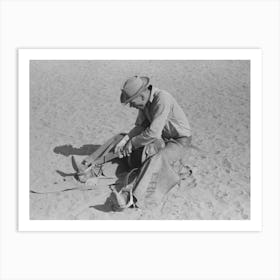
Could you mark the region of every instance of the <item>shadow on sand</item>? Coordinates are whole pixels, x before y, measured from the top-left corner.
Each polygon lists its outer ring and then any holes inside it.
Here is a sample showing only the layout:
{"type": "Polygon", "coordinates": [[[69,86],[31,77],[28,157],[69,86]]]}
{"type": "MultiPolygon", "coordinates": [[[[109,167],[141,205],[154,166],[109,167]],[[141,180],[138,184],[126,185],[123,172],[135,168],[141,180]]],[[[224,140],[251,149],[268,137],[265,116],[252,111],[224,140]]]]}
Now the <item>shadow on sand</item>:
{"type": "Polygon", "coordinates": [[[63,155],[67,157],[71,155],[77,155],[86,156],[91,154],[97,150],[101,145],[90,144],[86,144],[79,148],[76,148],[71,145],[64,145],[55,147],[53,150],[54,153],[63,155]]]}
{"type": "Polygon", "coordinates": [[[115,211],[113,212],[120,211],[117,206],[117,203],[115,195],[112,192],[109,197],[108,197],[104,203],[105,204],[94,205],[89,207],[89,208],[93,208],[99,211],[104,212],[110,212],[115,211]]]}
{"type": "Polygon", "coordinates": [[[75,172],[67,173],[63,171],[59,170],[55,171],[62,177],[69,177],[73,176],[77,179],[75,176],[77,175],[76,172],[78,172],[78,167],[73,156],[74,155],[86,156],[90,155],[98,149],[101,145],[95,144],[86,144],[80,147],[81,148],[76,148],[69,144],[67,145],[56,146],[53,150],[54,153],[62,155],[67,157],[71,155],[72,156],[71,160],[72,166],[75,172]]]}

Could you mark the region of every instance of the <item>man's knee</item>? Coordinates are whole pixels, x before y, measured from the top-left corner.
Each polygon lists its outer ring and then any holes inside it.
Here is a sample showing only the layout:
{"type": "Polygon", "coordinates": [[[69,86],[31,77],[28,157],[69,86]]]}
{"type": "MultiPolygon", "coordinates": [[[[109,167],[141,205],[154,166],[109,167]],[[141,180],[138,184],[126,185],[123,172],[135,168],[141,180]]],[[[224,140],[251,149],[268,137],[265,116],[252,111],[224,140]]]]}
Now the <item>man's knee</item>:
{"type": "Polygon", "coordinates": [[[142,157],[142,162],[143,162],[147,159],[159,153],[163,150],[164,150],[165,146],[165,142],[161,139],[155,139],[154,141],[146,145],[143,150],[142,157]]]}
{"type": "Polygon", "coordinates": [[[174,140],[174,141],[167,142],[166,146],[162,151],[163,155],[167,158],[169,162],[173,162],[178,160],[184,157],[187,147],[182,145],[182,144],[174,140]]]}

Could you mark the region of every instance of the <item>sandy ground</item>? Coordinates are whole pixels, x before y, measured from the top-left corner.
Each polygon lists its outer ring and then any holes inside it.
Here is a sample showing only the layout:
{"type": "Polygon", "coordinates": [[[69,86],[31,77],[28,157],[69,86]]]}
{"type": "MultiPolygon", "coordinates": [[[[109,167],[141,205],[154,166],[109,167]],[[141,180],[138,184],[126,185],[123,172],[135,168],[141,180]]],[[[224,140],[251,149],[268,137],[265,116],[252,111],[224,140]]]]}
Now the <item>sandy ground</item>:
{"type": "Polygon", "coordinates": [[[30,192],[30,219],[207,219],[211,220],[222,219],[250,219],[250,65],[248,61],[98,61],[31,61],[30,98],[30,190],[45,193],[43,194],[30,192]],[[73,172],[71,158],[72,154],[79,160],[92,152],[95,148],[120,131],[128,131],[133,125],[136,114],[136,110],[121,106],[119,100],[121,84],[126,78],[136,74],[150,76],[153,85],[171,92],[181,105],[188,117],[193,130],[193,144],[205,152],[192,149],[187,152],[185,160],[193,171],[193,175],[180,185],[175,186],[167,196],[161,211],[152,211],[136,209],[128,209],[122,212],[114,212],[104,205],[111,193],[106,182],[89,190],[69,176],[61,175],[73,172]],[[77,189],[61,192],[60,190],[74,187],[77,189]]]}

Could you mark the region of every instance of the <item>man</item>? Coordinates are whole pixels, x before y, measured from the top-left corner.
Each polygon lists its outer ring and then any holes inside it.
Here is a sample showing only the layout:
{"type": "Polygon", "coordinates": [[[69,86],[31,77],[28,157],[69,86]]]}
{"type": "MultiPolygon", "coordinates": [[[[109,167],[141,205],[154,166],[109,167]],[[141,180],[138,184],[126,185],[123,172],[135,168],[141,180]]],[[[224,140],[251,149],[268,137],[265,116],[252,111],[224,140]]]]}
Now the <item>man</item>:
{"type": "Polygon", "coordinates": [[[123,86],[120,98],[121,103],[125,105],[128,104],[133,108],[138,109],[138,114],[134,128],[115,146],[115,153],[118,153],[120,158],[127,157],[131,167],[141,167],[133,188],[133,194],[137,201],[137,205],[141,207],[153,207],[158,205],[163,197],[180,179],[174,168],[175,163],[182,158],[184,151],[191,143],[191,129],[187,117],[172,95],[165,91],[152,86],[148,77],[144,77],[134,76],[126,81],[123,86]]]}

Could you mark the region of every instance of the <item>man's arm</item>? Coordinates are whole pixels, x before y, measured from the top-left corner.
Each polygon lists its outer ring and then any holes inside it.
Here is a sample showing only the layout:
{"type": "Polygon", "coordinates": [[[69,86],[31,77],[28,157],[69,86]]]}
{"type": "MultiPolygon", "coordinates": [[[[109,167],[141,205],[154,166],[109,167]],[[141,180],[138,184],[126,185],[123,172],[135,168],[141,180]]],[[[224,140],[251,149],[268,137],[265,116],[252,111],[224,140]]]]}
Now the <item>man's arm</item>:
{"type": "Polygon", "coordinates": [[[149,126],[149,122],[142,111],[140,110],[139,110],[137,118],[135,122],[135,127],[132,128],[128,133],[129,139],[131,139],[136,136],[140,134],[145,128],[149,126]]]}
{"type": "Polygon", "coordinates": [[[149,122],[142,111],[139,110],[137,118],[135,123],[135,127],[132,128],[122,139],[115,147],[114,152],[115,153],[119,154],[120,159],[121,158],[124,156],[126,156],[131,153],[132,149],[131,139],[135,136],[139,135],[149,124],[149,122]]]}
{"type": "Polygon", "coordinates": [[[170,110],[170,103],[168,99],[161,96],[157,96],[154,102],[152,109],[152,120],[151,124],[147,127],[139,134],[135,136],[131,139],[132,144],[134,148],[138,148],[147,144],[151,142],[155,139],[161,139],[162,131],[166,123],[170,110]]]}

